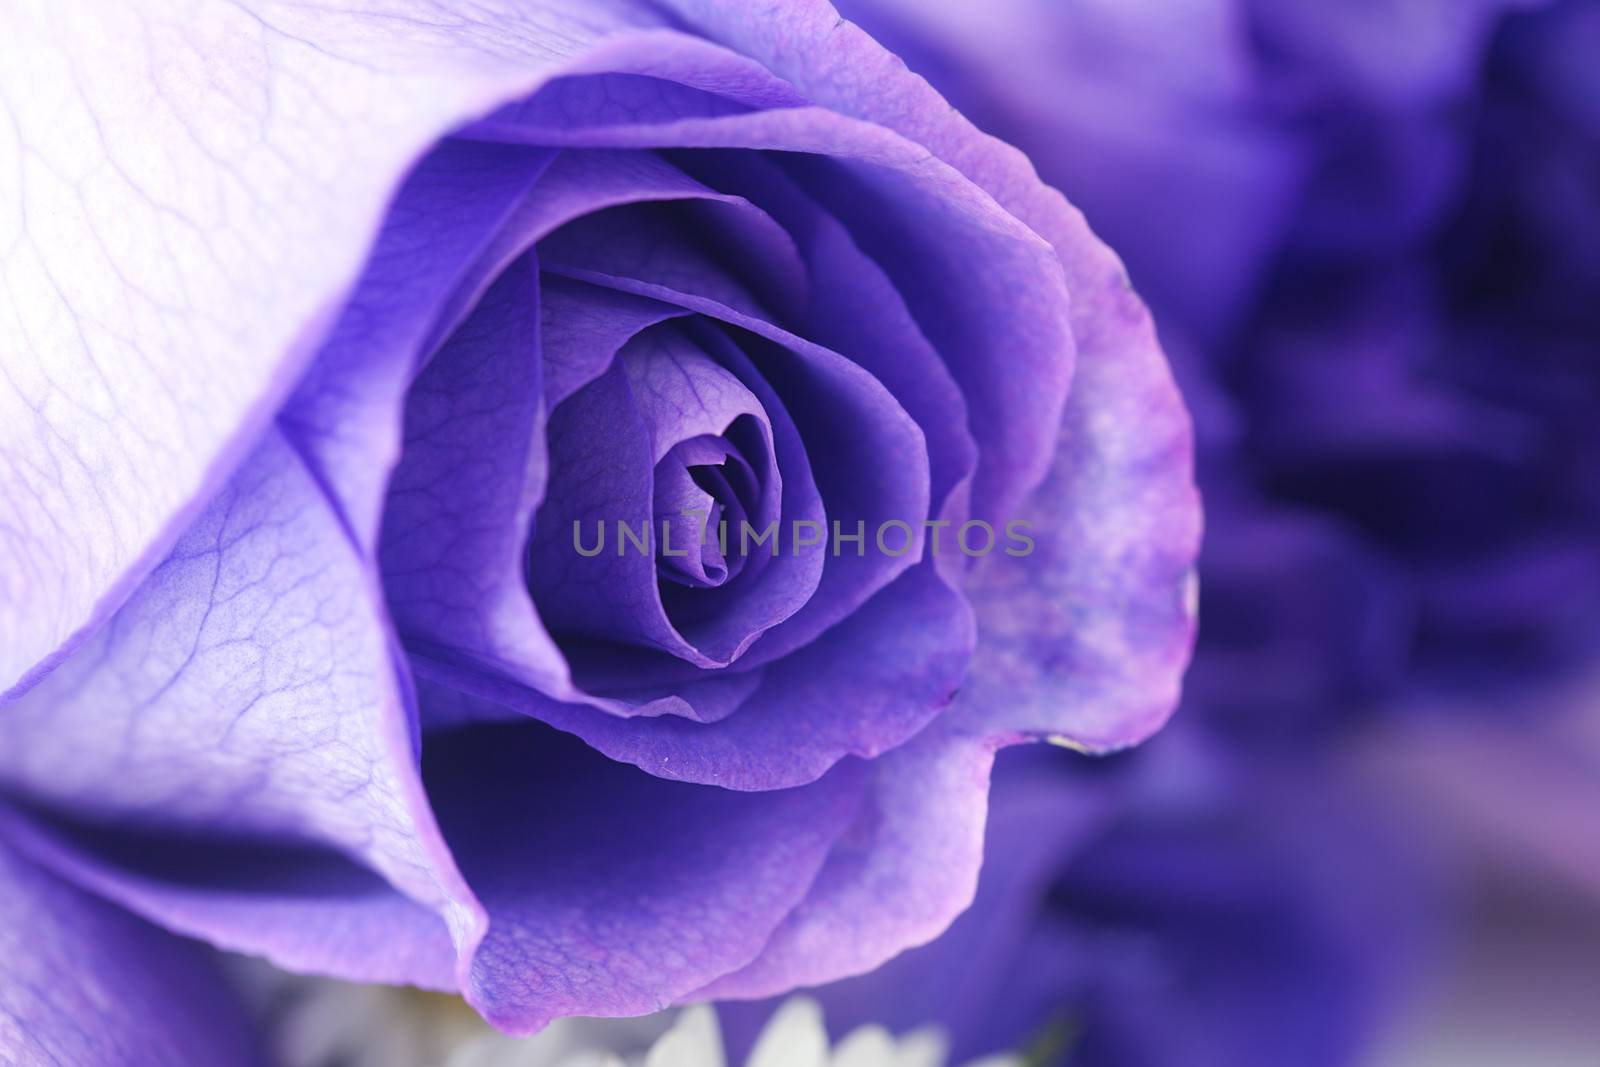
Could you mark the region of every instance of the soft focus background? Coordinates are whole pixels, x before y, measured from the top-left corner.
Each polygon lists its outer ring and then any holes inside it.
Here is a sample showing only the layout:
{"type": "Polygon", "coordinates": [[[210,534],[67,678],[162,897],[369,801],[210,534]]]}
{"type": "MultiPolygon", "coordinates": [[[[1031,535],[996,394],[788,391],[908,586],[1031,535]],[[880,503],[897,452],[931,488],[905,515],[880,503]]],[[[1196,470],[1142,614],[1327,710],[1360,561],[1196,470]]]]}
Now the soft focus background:
{"type": "MultiPolygon", "coordinates": [[[[933,1022],[949,1034],[954,1062],[1020,1048],[1032,1063],[1096,1067],[1593,1067],[1600,1054],[1600,2],[1521,0],[847,0],[841,9],[905,58],[980,127],[1022,148],[1124,257],[1132,283],[1150,303],[1196,417],[1208,514],[1199,645],[1184,706],[1168,730],[1142,749],[1098,760],[1048,745],[1001,755],[979,900],[946,936],[871,975],[814,991],[836,1036],[865,1021],[899,1032],[933,1022]]],[[[775,1005],[723,1005],[730,1053],[742,1054],[775,1005]]]]}

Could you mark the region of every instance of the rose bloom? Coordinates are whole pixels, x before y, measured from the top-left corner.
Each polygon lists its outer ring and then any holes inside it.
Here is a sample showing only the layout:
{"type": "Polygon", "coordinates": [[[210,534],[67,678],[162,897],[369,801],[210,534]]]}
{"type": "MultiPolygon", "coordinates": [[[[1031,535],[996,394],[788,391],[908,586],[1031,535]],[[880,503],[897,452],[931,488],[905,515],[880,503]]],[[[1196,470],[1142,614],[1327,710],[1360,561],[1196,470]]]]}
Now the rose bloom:
{"type": "Polygon", "coordinates": [[[497,1027],[524,1033],[563,1015],[636,1015],[689,999],[761,996],[866,970],[941,931],[973,896],[993,752],[1044,735],[1103,751],[1142,740],[1171,712],[1193,632],[1191,570],[1199,526],[1187,420],[1145,312],[1116,259],[1017,151],[981,134],[893,56],[824,3],[630,2],[100,5],[25,4],[0,43],[0,226],[7,300],[0,318],[0,664],[5,922],[56,931],[60,943],[0,981],[0,1034],[32,1051],[118,1047],[119,1063],[233,1062],[231,1016],[199,1007],[146,949],[157,926],[308,973],[459,991],[497,1027]],[[910,529],[911,549],[726,553],[687,523],[650,552],[575,553],[573,523],[654,524],[693,512],[718,521],[910,529]],[[947,543],[967,523],[1029,523],[1031,552],[970,557],[947,543]],[[135,989],[127,1010],[101,1014],[73,990],[135,989]],[[75,908],[136,933],[91,937],[75,908]]]}

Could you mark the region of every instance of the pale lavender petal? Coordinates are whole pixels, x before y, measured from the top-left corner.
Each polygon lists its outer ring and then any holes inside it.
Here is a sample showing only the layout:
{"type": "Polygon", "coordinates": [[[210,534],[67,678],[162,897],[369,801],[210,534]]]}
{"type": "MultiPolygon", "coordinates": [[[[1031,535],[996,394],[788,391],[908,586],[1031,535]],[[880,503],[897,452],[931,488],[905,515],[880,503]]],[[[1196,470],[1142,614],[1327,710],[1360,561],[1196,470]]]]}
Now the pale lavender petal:
{"type": "Polygon", "coordinates": [[[981,633],[969,683],[954,714],[1008,736],[1062,736],[1096,750],[1116,749],[1142,740],[1161,726],[1177,705],[1180,681],[1192,648],[1197,604],[1193,569],[1200,531],[1200,513],[1192,479],[1192,440],[1187,419],[1155,342],[1147,314],[1118,274],[1078,284],[1079,304],[1095,299],[1101,307],[1082,313],[1080,361],[1055,468],[1017,519],[1034,545],[1026,555],[995,554],[980,562],[967,586],[981,633]]]}
{"type": "MultiPolygon", "coordinates": [[[[476,937],[479,915],[433,823],[417,770],[407,684],[400,672],[376,585],[330,502],[291,445],[270,434],[164,562],[110,621],[44,680],[4,710],[8,742],[0,749],[0,779],[8,793],[37,807],[121,828],[314,845],[344,853],[384,876],[397,890],[437,913],[437,925],[462,946],[476,937]]],[[[266,951],[249,930],[196,931],[236,947],[266,951]]]]}
{"type": "Polygon", "coordinates": [[[8,313],[0,317],[0,350],[7,354],[0,392],[0,542],[0,691],[31,683],[116,607],[160,560],[273,415],[329,329],[404,169],[449,127],[533,89],[558,64],[609,31],[660,23],[660,15],[619,0],[602,8],[578,2],[501,9],[492,47],[454,19],[401,22],[376,2],[331,11],[265,3],[225,5],[171,20],[140,8],[31,7],[10,17],[0,52],[0,95],[10,119],[0,136],[16,161],[0,177],[8,313]]]}

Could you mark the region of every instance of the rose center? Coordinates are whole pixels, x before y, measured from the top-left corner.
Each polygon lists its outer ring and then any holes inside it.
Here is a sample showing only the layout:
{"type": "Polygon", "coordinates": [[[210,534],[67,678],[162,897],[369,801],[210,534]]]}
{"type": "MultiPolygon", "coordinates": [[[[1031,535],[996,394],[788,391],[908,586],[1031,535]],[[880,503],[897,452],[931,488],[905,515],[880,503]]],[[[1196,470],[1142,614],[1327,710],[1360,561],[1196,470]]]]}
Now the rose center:
{"type": "Polygon", "coordinates": [[[766,515],[760,479],[745,454],[748,448],[762,449],[759,428],[751,416],[741,416],[723,434],[699,436],[676,444],[656,467],[653,505],[658,573],[664,599],[680,602],[690,590],[715,588],[738,576],[747,564],[747,554],[740,551],[740,532],[747,526],[758,527],[776,517],[766,515]]]}

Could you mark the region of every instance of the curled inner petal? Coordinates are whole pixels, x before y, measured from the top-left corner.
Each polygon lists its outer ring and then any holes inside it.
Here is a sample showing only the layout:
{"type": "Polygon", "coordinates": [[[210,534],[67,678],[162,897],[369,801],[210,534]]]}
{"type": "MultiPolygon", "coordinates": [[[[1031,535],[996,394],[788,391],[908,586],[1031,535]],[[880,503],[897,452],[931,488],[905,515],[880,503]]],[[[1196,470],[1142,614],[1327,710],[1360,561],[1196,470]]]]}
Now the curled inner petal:
{"type": "Polygon", "coordinates": [[[645,330],[622,348],[612,369],[557,408],[551,417],[552,486],[537,521],[528,580],[542,615],[556,634],[589,642],[632,644],[664,651],[698,667],[725,667],[764,632],[800,610],[815,589],[824,563],[820,544],[798,549],[768,540],[751,551],[745,532],[796,519],[822,523],[821,503],[803,476],[786,499],[783,466],[804,463],[798,441],[774,395],[763,401],[745,380],[764,390],[751,367],[730,369],[711,358],[682,327],[666,324],[645,330]]]}
{"type": "MultiPolygon", "coordinates": [[[[754,424],[742,418],[730,426],[728,436],[702,436],[679,443],[655,467],[655,525],[662,533],[656,549],[661,580],[688,588],[715,588],[743,571],[746,555],[724,549],[726,529],[740,530],[745,523],[761,526],[772,517],[766,509],[751,511],[760,489],[757,477],[741,451],[729,438],[755,434],[754,424]]],[[[671,587],[662,588],[664,598],[674,595],[671,587]]]]}

